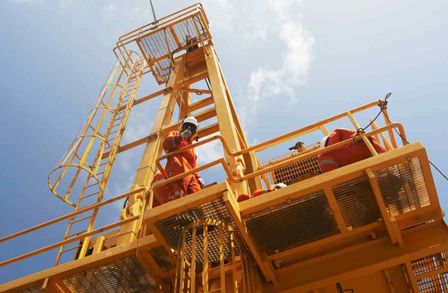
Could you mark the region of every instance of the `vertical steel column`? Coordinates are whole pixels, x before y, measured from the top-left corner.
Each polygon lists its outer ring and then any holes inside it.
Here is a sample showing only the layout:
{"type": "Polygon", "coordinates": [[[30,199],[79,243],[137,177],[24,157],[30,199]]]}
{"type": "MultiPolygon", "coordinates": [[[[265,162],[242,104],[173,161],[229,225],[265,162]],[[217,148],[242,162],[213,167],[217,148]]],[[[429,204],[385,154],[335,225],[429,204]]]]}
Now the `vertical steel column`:
{"type": "MultiPolygon", "coordinates": [[[[156,115],[151,133],[157,133],[157,137],[148,142],[141,159],[139,167],[137,170],[131,190],[143,187],[149,187],[156,171],[156,160],[161,154],[163,149],[162,145],[164,139],[162,130],[169,125],[172,118],[177,95],[179,94],[179,88],[178,84],[182,83],[185,70],[185,55],[176,60],[175,68],[172,71],[167,86],[169,90],[163,97],[160,107],[156,115]]],[[[121,232],[136,232],[134,233],[128,233],[118,239],[118,244],[126,243],[135,239],[135,233],[140,229],[138,220],[122,227],[121,232]]],[[[140,209],[144,195],[140,194],[130,196],[129,201],[129,210],[132,215],[137,215],[140,213],[140,209]]]]}
{"type": "MultiPolygon", "coordinates": [[[[204,47],[205,58],[215,105],[219,127],[221,135],[224,139],[229,147],[230,151],[233,153],[241,150],[241,146],[236,123],[233,118],[231,106],[227,97],[227,90],[224,83],[215,52],[212,46],[208,45],[204,47]]],[[[243,176],[245,167],[243,163],[244,161],[241,155],[235,158],[227,156],[227,160],[234,175],[243,176]]],[[[236,189],[236,195],[244,193],[248,194],[247,183],[243,182],[235,185],[236,189]]]]}

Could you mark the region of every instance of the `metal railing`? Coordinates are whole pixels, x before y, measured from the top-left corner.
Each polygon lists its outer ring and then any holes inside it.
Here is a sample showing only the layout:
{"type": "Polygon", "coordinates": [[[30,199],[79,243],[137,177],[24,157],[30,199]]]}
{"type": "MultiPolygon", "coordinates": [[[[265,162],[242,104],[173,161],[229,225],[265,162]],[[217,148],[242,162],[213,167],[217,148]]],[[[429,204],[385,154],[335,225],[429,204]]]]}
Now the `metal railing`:
{"type": "MultiPolygon", "coordinates": [[[[0,261],[0,267],[4,266],[8,264],[34,256],[38,254],[52,250],[56,248],[59,248],[65,245],[85,238],[123,225],[127,223],[141,219],[144,213],[140,213],[140,215],[127,218],[98,228],[89,232],[77,235],[41,248],[35,250],[25,254],[5,260],[0,261]]],[[[83,208],[68,214],[17,232],[0,238],[0,243],[4,242],[49,226],[78,215],[104,206],[138,193],[145,193],[145,188],[140,188],[116,196],[112,198],[103,201],[83,208]]]]}
{"type": "Polygon", "coordinates": [[[120,37],[113,50],[118,59],[122,62],[121,56],[131,47],[140,50],[148,63],[150,70],[159,84],[166,82],[174,65],[174,58],[183,51],[198,47],[199,45],[203,46],[209,43],[211,39],[211,34],[208,27],[208,21],[201,4],[196,4],[134,30],[120,37]]]}
{"type": "MultiPolygon", "coordinates": [[[[160,162],[169,157],[180,153],[186,150],[198,147],[209,143],[216,140],[221,142],[225,154],[229,157],[237,157],[252,152],[256,153],[276,146],[290,140],[295,139],[315,131],[327,133],[326,124],[333,122],[342,118],[349,118],[356,130],[360,128],[358,123],[354,118],[353,114],[373,107],[382,105],[381,101],[377,101],[334,116],[302,128],[261,143],[236,152],[231,152],[225,141],[220,135],[216,135],[178,150],[166,154],[159,157],[156,162],[158,169],[166,179],[155,183],[152,187],[152,189],[172,183],[185,177],[210,168],[214,166],[221,165],[227,176],[227,180],[233,183],[238,183],[258,177],[263,181],[268,189],[271,187],[265,175],[285,166],[311,158],[323,153],[329,152],[346,146],[352,143],[352,138],[323,148],[315,149],[299,155],[275,163],[267,167],[242,176],[234,176],[228,166],[227,162],[223,157],[181,174],[168,178],[160,162]]],[[[393,149],[397,148],[396,139],[393,132],[394,128],[397,132],[403,146],[407,144],[406,136],[403,125],[399,123],[391,123],[388,119],[387,110],[383,109],[386,126],[379,128],[367,133],[361,133],[360,136],[373,156],[378,155],[369,138],[381,135],[386,144],[386,149],[393,149]],[[387,132],[390,136],[391,144],[383,134],[387,132]]]]}
{"type": "MultiPolygon", "coordinates": [[[[79,234],[19,256],[4,260],[0,262],[0,267],[16,262],[65,245],[111,229],[135,221],[143,222],[144,209],[152,207],[151,202],[147,202],[146,195],[156,187],[166,185],[181,179],[186,176],[205,170],[214,166],[221,165],[226,174],[227,179],[230,184],[239,183],[256,177],[263,179],[267,173],[272,172],[277,169],[293,163],[305,160],[318,155],[324,152],[328,152],[349,145],[353,141],[349,139],[324,148],[319,148],[276,163],[243,176],[234,176],[228,165],[226,160],[222,158],[207,163],[194,169],[179,175],[165,179],[154,184],[151,189],[140,188],[114,197],[85,207],[63,216],[4,237],[0,238],[0,243],[4,242],[35,231],[92,210],[98,209],[103,206],[135,194],[141,194],[141,199],[143,203],[141,207],[141,211],[138,216],[133,216],[123,220],[112,223],[88,232],[79,234]]],[[[299,137],[314,131],[322,131],[327,123],[344,117],[348,117],[353,113],[379,104],[375,102],[335,116],[297,130],[291,132],[276,138],[236,152],[231,152],[224,139],[219,135],[213,136],[205,139],[180,150],[161,156],[157,159],[157,167],[163,172],[161,161],[172,155],[176,154],[190,148],[194,148],[215,141],[221,141],[224,151],[228,157],[235,157],[252,152],[258,152],[299,137]]],[[[403,146],[407,143],[404,129],[401,124],[388,121],[386,126],[381,127],[366,133],[360,134],[365,138],[366,144],[373,148],[368,138],[386,133],[393,133],[394,128],[401,139],[403,146]]],[[[392,148],[398,148],[394,139],[394,143],[389,146],[392,148]]],[[[375,152],[371,154],[375,157],[375,152]]],[[[265,184],[269,184],[265,179],[265,184]]]]}

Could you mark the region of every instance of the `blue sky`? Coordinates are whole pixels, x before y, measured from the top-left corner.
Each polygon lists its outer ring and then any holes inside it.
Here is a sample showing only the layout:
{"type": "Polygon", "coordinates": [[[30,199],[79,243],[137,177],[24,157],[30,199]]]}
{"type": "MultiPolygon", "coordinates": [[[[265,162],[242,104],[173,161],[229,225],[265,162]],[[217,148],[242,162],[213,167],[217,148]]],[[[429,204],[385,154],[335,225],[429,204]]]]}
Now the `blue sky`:
{"type": "MultiPolygon", "coordinates": [[[[374,100],[391,90],[390,111],[393,120],[404,124],[410,141],[421,141],[426,147],[431,160],[448,173],[445,141],[448,87],[447,77],[448,61],[448,17],[448,2],[443,0],[426,1],[408,0],[325,1],[319,0],[247,1],[212,0],[203,2],[211,24],[214,41],[230,88],[250,142],[256,143],[374,100]]],[[[95,101],[114,63],[112,49],[119,36],[152,20],[148,1],[0,0],[0,82],[1,94],[0,193],[4,209],[0,214],[0,232],[2,236],[63,214],[69,211],[68,207],[50,194],[47,185],[47,176],[73,139],[95,101]]],[[[44,245],[57,238],[63,225],[36,235],[24,237],[22,241],[0,247],[0,260],[27,251],[37,243],[44,245]]],[[[139,154],[138,150],[119,161],[110,188],[111,193],[125,191],[130,185],[139,154]]],[[[0,270],[0,282],[43,268],[52,262],[54,255],[48,254],[41,258],[0,270]]],[[[155,105],[148,104],[133,113],[133,123],[128,130],[127,141],[144,136],[150,128],[150,116],[144,113],[155,105]]],[[[154,0],[157,16],[162,16],[194,3],[190,1],[154,0]]],[[[448,184],[435,172],[434,177],[444,210],[448,204],[445,193],[448,184]]]]}

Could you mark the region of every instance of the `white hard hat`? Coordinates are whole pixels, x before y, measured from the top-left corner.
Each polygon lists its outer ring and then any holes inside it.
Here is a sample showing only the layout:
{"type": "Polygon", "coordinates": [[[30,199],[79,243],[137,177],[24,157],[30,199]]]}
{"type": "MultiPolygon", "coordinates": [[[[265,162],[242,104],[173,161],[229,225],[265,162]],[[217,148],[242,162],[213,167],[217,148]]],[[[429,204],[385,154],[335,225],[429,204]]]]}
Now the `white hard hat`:
{"type": "Polygon", "coordinates": [[[193,124],[197,129],[199,125],[197,119],[195,117],[191,116],[190,116],[186,118],[185,118],[182,123],[184,124],[187,123],[193,124]]]}
{"type": "Polygon", "coordinates": [[[278,184],[274,184],[273,187],[272,185],[273,189],[278,189],[285,188],[288,186],[284,183],[276,183],[278,184]]]}
{"type": "Polygon", "coordinates": [[[321,141],[320,143],[320,147],[326,147],[326,146],[329,136],[324,136],[321,141]]]}

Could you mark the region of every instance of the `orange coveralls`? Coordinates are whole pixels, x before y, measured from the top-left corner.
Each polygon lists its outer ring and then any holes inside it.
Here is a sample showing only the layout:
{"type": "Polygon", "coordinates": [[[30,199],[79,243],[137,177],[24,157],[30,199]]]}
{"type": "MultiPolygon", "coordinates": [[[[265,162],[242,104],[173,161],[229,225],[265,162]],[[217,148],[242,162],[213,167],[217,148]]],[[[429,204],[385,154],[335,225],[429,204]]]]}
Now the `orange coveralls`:
{"type": "MultiPolygon", "coordinates": [[[[159,187],[154,190],[156,202],[162,204],[167,202],[198,191],[202,189],[198,181],[199,174],[191,174],[180,180],[167,185],[159,187]]],[[[191,148],[176,154],[168,157],[166,166],[165,167],[165,172],[169,178],[193,169],[197,167],[197,157],[193,148],[191,148]]],[[[182,138],[178,131],[173,131],[168,134],[163,143],[163,147],[166,153],[169,153],[180,149],[187,146],[191,145],[191,141],[182,138]]],[[[154,183],[162,179],[163,177],[159,172],[154,176],[153,183],[154,183]]]]}
{"type": "MultiPolygon", "coordinates": [[[[355,142],[354,141],[347,146],[331,151],[322,153],[318,155],[318,162],[322,172],[327,172],[356,162],[362,160],[371,156],[369,149],[363,141],[355,142]]],[[[335,129],[329,136],[327,140],[327,146],[349,139],[351,139],[356,135],[357,131],[341,128],[339,129],[335,129]]],[[[375,137],[370,137],[369,139],[377,152],[382,153],[386,151],[379,143],[375,137]]]]}

